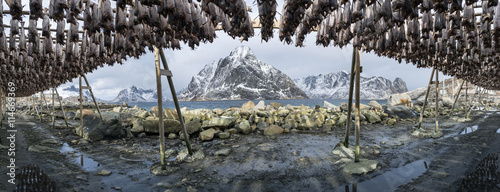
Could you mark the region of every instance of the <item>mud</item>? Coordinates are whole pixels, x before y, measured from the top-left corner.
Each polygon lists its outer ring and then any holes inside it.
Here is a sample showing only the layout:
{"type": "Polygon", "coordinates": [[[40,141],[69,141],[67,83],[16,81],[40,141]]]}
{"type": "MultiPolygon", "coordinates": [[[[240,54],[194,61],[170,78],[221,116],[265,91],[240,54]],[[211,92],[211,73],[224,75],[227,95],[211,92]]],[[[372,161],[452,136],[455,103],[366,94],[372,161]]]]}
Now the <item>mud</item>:
{"type": "MultiPolygon", "coordinates": [[[[500,134],[496,133],[499,128],[500,112],[474,112],[471,121],[460,123],[445,117],[439,118],[440,130],[445,135],[437,139],[412,137],[409,133],[416,121],[398,122],[395,126],[377,125],[363,125],[360,133],[361,158],[379,161],[378,169],[365,175],[351,175],[344,173],[341,167],[343,163],[338,156],[331,153],[344,134],[344,128],[335,128],[330,132],[314,131],[285,133],[275,136],[265,136],[261,133],[252,133],[248,135],[233,134],[229,139],[220,139],[204,142],[192,137],[193,149],[202,151],[206,158],[191,162],[179,160],[180,155],[186,150],[182,140],[178,139],[165,141],[170,154],[167,158],[169,174],[165,176],[151,175],[150,168],[159,162],[159,136],[149,135],[144,138],[127,138],[88,143],[73,134],[71,129],[61,129],[51,128],[47,118],[44,122],[40,122],[29,116],[19,115],[17,119],[16,162],[17,168],[29,164],[36,164],[54,180],[61,191],[164,191],[168,189],[175,191],[185,191],[189,188],[201,191],[342,191],[355,185],[358,191],[448,191],[456,191],[460,186],[461,179],[472,171],[482,158],[492,152],[500,153],[500,134]],[[41,140],[54,138],[58,144],[44,144],[60,152],[35,153],[27,150],[29,146],[40,144],[41,140]],[[112,172],[108,177],[96,174],[104,169],[112,172]],[[474,128],[474,131],[460,134],[469,128],[474,128]]],[[[5,166],[0,168],[0,190],[11,191],[15,187],[7,182],[6,170],[5,166]]],[[[434,129],[434,119],[425,119],[422,125],[428,129],[434,129]]],[[[0,159],[3,166],[7,163],[7,151],[2,149],[0,159]]],[[[5,140],[7,132],[3,127],[0,134],[3,145],[7,145],[5,140]]],[[[351,132],[350,145],[354,144],[354,134],[351,132]]]]}

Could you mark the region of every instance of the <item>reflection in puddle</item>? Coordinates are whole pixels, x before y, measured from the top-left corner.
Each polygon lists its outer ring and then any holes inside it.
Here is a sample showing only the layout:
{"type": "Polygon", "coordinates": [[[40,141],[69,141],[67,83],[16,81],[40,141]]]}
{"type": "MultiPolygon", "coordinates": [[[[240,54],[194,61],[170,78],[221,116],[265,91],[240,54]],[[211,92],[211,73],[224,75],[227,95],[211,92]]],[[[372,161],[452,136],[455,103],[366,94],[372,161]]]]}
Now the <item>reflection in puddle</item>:
{"type": "MultiPolygon", "coordinates": [[[[418,177],[423,174],[426,170],[427,164],[424,160],[419,160],[408,164],[391,170],[383,174],[366,181],[352,185],[353,192],[378,191],[394,191],[400,186],[409,183],[413,179],[418,177]]],[[[334,190],[340,192],[345,191],[349,191],[349,187],[350,186],[346,185],[344,190],[340,189],[334,190]]]]}
{"type": "Polygon", "coordinates": [[[100,166],[100,164],[92,159],[90,158],[84,157],[84,155],[78,152],[73,148],[71,147],[66,143],[64,143],[60,150],[61,153],[70,154],[71,160],[73,162],[80,165],[84,170],[88,171],[92,171],[96,170],[96,168],[100,166]]]}
{"type": "Polygon", "coordinates": [[[465,129],[464,130],[461,134],[466,134],[476,131],[478,129],[478,125],[475,125],[471,127],[468,127],[465,129]]]}

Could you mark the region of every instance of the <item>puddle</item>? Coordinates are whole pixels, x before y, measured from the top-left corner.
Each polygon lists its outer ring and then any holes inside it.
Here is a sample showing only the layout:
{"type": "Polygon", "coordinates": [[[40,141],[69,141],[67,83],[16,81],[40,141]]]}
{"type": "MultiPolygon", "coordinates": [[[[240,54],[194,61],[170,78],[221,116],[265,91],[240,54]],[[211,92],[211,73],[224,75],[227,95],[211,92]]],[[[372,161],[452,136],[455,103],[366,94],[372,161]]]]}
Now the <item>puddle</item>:
{"type": "Polygon", "coordinates": [[[78,152],[74,148],[70,147],[67,143],[64,143],[60,150],[61,153],[68,154],[68,155],[71,159],[71,161],[75,163],[80,165],[84,170],[89,171],[95,171],[97,167],[101,166],[100,165],[99,163],[90,158],[86,157],[84,157],[84,155],[78,152]]]}
{"type": "Polygon", "coordinates": [[[475,125],[471,127],[468,127],[461,132],[460,134],[464,135],[462,134],[466,134],[476,131],[478,129],[478,125],[475,125]]]}
{"type": "Polygon", "coordinates": [[[495,132],[498,133],[500,134],[500,129],[499,129],[495,132]]]}
{"type": "MultiPolygon", "coordinates": [[[[408,183],[412,181],[412,179],[416,178],[423,174],[426,170],[427,164],[424,160],[419,160],[397,168],[393,169],[381,175],[375,177],[371,179],[360,183],[352,184],[352,191],[360,192],[371,191],[394,191],[400,186],[408,183]]],[[[345,185],[347,186],[337,188],[335,191],[340,192],[349,191],[349,185],[345,185]]]]}

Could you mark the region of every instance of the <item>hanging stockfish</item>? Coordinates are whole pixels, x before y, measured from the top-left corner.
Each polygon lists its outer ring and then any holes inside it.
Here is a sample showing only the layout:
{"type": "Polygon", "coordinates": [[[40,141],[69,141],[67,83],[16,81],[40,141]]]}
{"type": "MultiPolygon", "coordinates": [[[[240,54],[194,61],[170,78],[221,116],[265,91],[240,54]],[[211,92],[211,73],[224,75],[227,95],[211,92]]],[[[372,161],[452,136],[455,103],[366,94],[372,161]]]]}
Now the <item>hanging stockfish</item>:
{"type": "Polygon", "coordinates": [[[126,15],[125,12],[124,8],[118,7],[116,12],[115,21],[115,29],[117,32],[118,33],[124,34],[127,29],[126,15]]]}
{"type": "Polygon", "coordinates": [[[156,6],[151,6],[150,8],[149,6],[149,11],[148,11],[150,15],[150,23],[148,23],[152,26],[159,28],[160,26],[160,16],[156,8],[156,6]]]}
{"type": "Polygon", "coordinates": [[[56,37],[56,42],[59,44],[63,45],[64,43],[65,34],[64,33],[65,25],[66,21],[65,23],[63,20],[57,22],[56,37]]]}
{"type": "Polygon", "coordinates": [[[71,41],[72,42],[78,42],[79,40],[79,35],[78,30],[79,24],[77,23],[75,24],[70,24],[70,30],[72,31],[68,32],[68,37],[71,41]]]}
{"type": "Polygon", "coordinates": [[[11,15],[13,20],[22,20],[22,5],[21,0],[11,0],[10,3],[10,15],[11,15]]]}
{"type": "Polygon", "coordinates": [[[52,53],[53,53],[53,47],[52,36],[49,35],[48,37],[44,38],[44,47],[43,45],[44,49],[43,53],[44,55],[48,55],[52,53]]]}
{"type": "Polygon", "coordinates": [[[437,12],[436,14],[435,12],[433,31],[434,29],[435,34],[434,38],[441,37],[441,31],[442,29],[446,29],[446,22],[445,13],[443,12],[437,12]]]}
{"type": "Polygon", "coordinates": [[[450,14],[451,12],[460,11],[462,10],[462,4],[463,0],[450,0],[450,6],[449,10],[450,14]]]}
{"type": "Polygon", "coordinates": [[[343,27],[343,16],[342,12],[343,13],[342,9],[338,8],[340,9],[335,10],[336,17],[335,18],[335,32],[340,32],[343,27]]]}
{"type": "Polygon", "coordinates": [[[91,20],[90,24],[88,29],[91,34],[94,33],[96,33],[101,30],[99,30],[99,24],[101,20],[101,15],[98,6],[99,5],[94,3],[89,6],[91,6],[92,14],[90,18],[91,20]]]}
{"type": "Polygon", "coordinates": [[[354,0],[354,3],[352,13],[352,23],[355,23],[360,20],[363,19],[365,4],[365,0],[354,0]]]}
{"type": "Polygon", "coordinates": [[[342,25],[344,30],[349,28],[351,25],[352,9],[350,5],[350,2],[346,2],[344,5],[343,20],[342,25]]]}
{"type": "Polygon", "coordinates": [[[114,31],[114,25],[113,18],[114,20],[113,13],[111,8],[111,4],[109,0],[99,0],[98,8],[100,11],[100,18],[99,27],[100,27],[105,30],[114,31]]]}
{"type": "MultiPolygon", "coordinates": [[[[136,24],[141,23],[148,23],[149,21],[149,15],[147,11],[148,11],[145,6],[143,6],[139,0],[136,0],[135,3],[134,10],[134,14],[136,17],[136,24]]],[[[181,10],[183,9],[178,9],[181,10]]],[[[181,8],[180,6],[179,8],[181,8]]]]}
{"type": "Polygon", "coordinates": [[[391,0],[385,0],[383,4],[382,5],[379,9],[377,18],[382,18],[386,21],[391,21],[393,17],[392,8],[391,0]]]}
{"type": "Polygon", "coordinates": [[[10,24],[10,33],[11,37],[12,35],[16,35],[19,34],[19,20],[15,19],[11,19],[10,24]]]}
{"type": "Polygon", "coordinates": [[[475,22],[474,9],[472,4],[465,6],[465,8],[462,22],[462,26],[468,31],[470,31],[474,30],[476,24],[475,22]]]}
{"type": "MultiPolygon", "coordinates": [[[[66,17],[65,12],[68,8],[68,4],[67,6],[66,0],[54,0],[53,3],[52,14],[50,15],[52,19],[56,21],[60,21],[64,19],[66,17]]],[[[52,3],[52,0],[51,1],[52,3]]]]}
{"type": "Polygon", "coordinates": [[[261,36],[262,40],[266,41],[266,42],[271,38],[273,37],[273,29],[274,19],[276,12],[276,8],[277,4],[275,0],[257,0],[258,6],[260,25],[261,23],[261,36]]]}
{"type": "Polygon", "coordinates": [[[43,16],[42,4],[42,0],[30,0],[30,4],[29,2],[30,8],[30,19],[35,19],[42,18],[43,16]]]}
{"type": "Polygon", "coordinates": [[[361,27],[363,28],[362,33],[363,36],[369,36],[373,33],[375,32],[375,15],[374,10],[376,10],[376,4],[373,4],[367,7],[366,8],[366,9],[363,22],[362,23],[363,26],[361,27]]]}
{"type": "Polygon", "coordinates": [[[19,51],[26,51],[26,38],[24,30],[24,21],[21,25],[21,28],[19,42],[19,51]]]}

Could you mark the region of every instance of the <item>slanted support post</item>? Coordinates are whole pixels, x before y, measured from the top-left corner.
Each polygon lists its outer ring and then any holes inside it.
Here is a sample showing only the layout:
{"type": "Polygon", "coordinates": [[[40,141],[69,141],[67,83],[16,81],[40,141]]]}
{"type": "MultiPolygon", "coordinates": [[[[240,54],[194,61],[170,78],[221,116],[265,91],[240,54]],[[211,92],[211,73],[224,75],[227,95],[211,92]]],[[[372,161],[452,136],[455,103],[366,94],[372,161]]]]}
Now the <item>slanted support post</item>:
{"type": "Polygon", "coordinates": [[[55,89],[56,95],[57,98],[60,104],[61,110],[62,111],[64,120],[67,128],[69,128],[69,127],[65,113],[64,108],[58,93],[57,89],[55,89]]]}
{"type": "MultiPolygon", "coordinates": [[[[40,114],[36,105],[34,105],[35,110],[38,117],[40,121],[41,122],[42,122],[42,118],[40,114]]],[[[32,96],[33,104],[35,104],[34,98],[32,96]]],[[[38,105],[38,101],[36,104],[38,105]]]]}
{"type": "MultiPolygon", "coordinates": [[[[84,126],[83,125],[83,107],[82,100],[83,102],[82,93],[82,76],[80,73],[79,78],[79,96],[80,112],[80,131],[82,139],[84,137],[83,132],[84,134],[83,130],[84,126]]],[[[83,67],[82,68],[83,70],[83,67]]]]}
{"type": "Polygon", "coordinates": [[[99,115],[100,115],[101,120],[103,119],[102,116],[101,112],[96,99],[95,98],[89,83],[85,75],[83,75],[83,77],[85,81],[87,86],[86,86],[88,89],[90,93],[95,105],[99,115]]]}
{"type": "Polygon", "coordinates": [[[165,71],[169,73],[171,75],[166,75],[168,81],[172,96],[176,109],[179,119],[181,126],[188,151],[189,155],[193,155],[193,151],[189,140],[189,136],[186,129],[180,107],[177,97],[170,70],[169,70],[167,62],[164,54],[162,49],[159,49],[159,52],[165,71]]]}
{"type": "Polygon", "coordinates": [[[352,118],[351,116],[352,108],[353,91],[354,85],[355,70],[356,62],[356,50],[354,47],[353,49],[352,64],[351,63],[350,81],[349,91],[348,102],[348,110],[346,126],[346,130],[344,142],[344,146],[347,147],[349,146],[349,134],[351,126],[352,118]]]}
{"type": "Polygon", "coordinates": [[[435,109],[435,133],[438,133],[438,120],[439,110],[438,112],[439,106],[439,77],[438,79],[439,75],[439,71],[437,70],[435,70],[436,80],[436,92],[435,109]]]}
{"type": "Polygon", "coordinates": [[[52,88],[52,128],[56,127],[55,126],[55,107],[54,102],[55,104],[54,99],[55,99],[54,96],[54,88],[52,88]]]}
{"type": "Polygon", "coordinates": [[[355,96],[356,108],[356,138],[355,157],[355,162],[359,162],[360,144],[359,146],[360,128],[360,74],[361,70],[360,63],[360,53],[359,48],[355,48],[356,54],[356,80],[356,92],[355,96]]]}
{"type": "Polygon", "coordinates": [[[455,105],[457,101],[460,96],[461,91],[465,82],[464,80],[460,86],[459,90],[456,96],[453,104],[452,107],[450,114],[450,116],[452,115],[454,111],[455,105]]]}
{"type": "Polygon", "coordinates": [[[423,106],[421,110],[419,122],[417,128],[418,129],[420,129],[421,128],[421,124],[423,120],[423,115],[425,111],[425,106],[426,108],[427,101],[429,94],[432,83],[432,78],[433,80],[434,73],[436,70],[437,69],[433,68],[429,82],[423,106]]]}
{"type": "Polygon", "coordinates": [[[166,169],[165,160],[165,139],[164,130],[163,113],[162,94],[161,77],[160,70],[159,51],[158,49],[155,45],[154,49],[155,57],[155,62],[157,91],[158,112],[159,122],[159,127],[160,147],[161,168],[161,170],[165,170],[166,169]]]}

